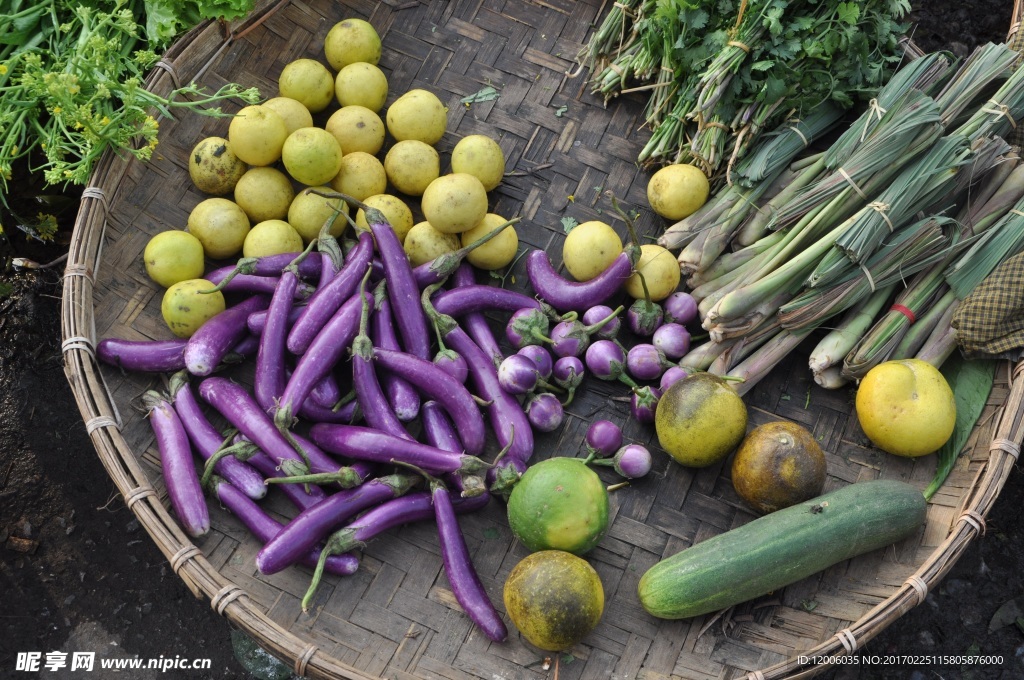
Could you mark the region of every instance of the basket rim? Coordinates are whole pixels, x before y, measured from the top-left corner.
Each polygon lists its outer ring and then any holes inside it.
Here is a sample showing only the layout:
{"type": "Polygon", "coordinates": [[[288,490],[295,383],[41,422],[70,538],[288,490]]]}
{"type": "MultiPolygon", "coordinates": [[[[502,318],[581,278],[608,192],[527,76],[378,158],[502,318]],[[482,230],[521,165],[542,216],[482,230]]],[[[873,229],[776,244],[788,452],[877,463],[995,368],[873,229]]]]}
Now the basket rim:
{"type": "MultiPolygon", "coordinates": [[[[63,281],[61,331],[65,373],[97,455],[128,506],[171,565],[174,572],[197,598],[208,598],[212,609],[253,637],[268,651],[290,663],[297,676],[354,680],[371,680],[375,677],[338,660],[312,642],[303,639],[267,617],[242,587],[234,584],[214,568],[162,504],[157,493],[121,431],[122,420],[97,362],[93,291],[102,257],[108,211],[131,160],[107,150],[98,163],[83,193],[73,230],[63,281]]],[[[975,538],[985,532],[985,520],[1016,462],[1024,436],[1024,360],[1014,365],[1006,360],[999,365],[1008,375],[1009,392],[997,413],[998,422],[989,449],[989,455],[964,496],[947,537],[912,575],[893,593],[860,618],[801,656],[827,658],[853,653],[910,610],[923,602],[930,589],[937,585],[975,538]]],[[[146,79],[145,89],[166,94],[179,85],[178,65],[196,49],[210,49],[203,66],[189,78],[199,77],[235,42],[292,0],[261,0],[246,19],[230,24],[206,20],[173,43],[146,79]]],[[[808,678],[827,670],[831,664],[809,665],[797,657],[747,674],[748,680],[772,680],[808,678]]],[[[1019,31],[1024,1],[1016,0],[1007,42],[1019,31]]]]}

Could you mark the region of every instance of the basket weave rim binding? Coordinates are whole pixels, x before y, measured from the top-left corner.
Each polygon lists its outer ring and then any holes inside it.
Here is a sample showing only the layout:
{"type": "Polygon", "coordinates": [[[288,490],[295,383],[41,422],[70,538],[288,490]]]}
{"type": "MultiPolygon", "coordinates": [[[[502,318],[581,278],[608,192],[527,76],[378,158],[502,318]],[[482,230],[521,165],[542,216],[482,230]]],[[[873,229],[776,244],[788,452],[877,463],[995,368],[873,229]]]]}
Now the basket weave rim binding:
{"type": "MultiPolygon", "coordinates": [[[[75,226],[64,276],[62,327],[65,372],[99,458],[129,507],[178,575],[196,597],[208,598],[213,609],[257,640],[262,647],[290,663],[298,676],[359,679],[373,677],[267,617],[246,590],[223,575],[181,529],[160,498],[160,494],[131,444],[123,437],[121,414],[96,359],[96,312],[93,293],[102,264],[108,216],[130,162],[109,151],[101,158],[83,195],[75,226]]],[[[986,460],[963,497],[946,539],[901,586],[864,615],[805,653],[822,657],[853,653],[908,611],[923,602],[929,590],[937,585],[975,537],[984,532],[986,518],[1015,464],[1024,436],[1024,361],[1013,367],[1005,361],[997,372],[1010,385],[1004,401],[998,409],[986,460]]],[[[165,94],[185,80],[197,79],[230,49],[231,45],[289,3],[284,0],[265,4],[246,20],[233,25],[210,22],[197,27],[175,43],[148,77],[146,88],[165,94]],[[184,66],[197,59],[203,65],[186,71],[184,66]]],[[[812,677],[828,666],[805,666],[795,657],[746,674],[752,680],[812,677]]],[[[1016,1],[1008,40],[1018,33],[1021,1],[1016,1]]]]}

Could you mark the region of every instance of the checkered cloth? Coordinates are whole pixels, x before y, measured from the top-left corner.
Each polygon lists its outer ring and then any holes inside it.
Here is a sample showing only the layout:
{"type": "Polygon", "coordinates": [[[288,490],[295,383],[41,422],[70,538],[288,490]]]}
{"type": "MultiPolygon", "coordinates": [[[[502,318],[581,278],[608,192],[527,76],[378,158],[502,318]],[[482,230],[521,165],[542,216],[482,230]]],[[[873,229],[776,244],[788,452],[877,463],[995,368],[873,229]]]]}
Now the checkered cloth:
{"type": "Polygon", "coordinates": [[[959,305],[952,318],[952,325],[957,331],[957,342],[966,358],[999,358],[1017,361],[1024,357],[1024,253],[1020,253],[1006,260],[993,270],[959,305]]]}

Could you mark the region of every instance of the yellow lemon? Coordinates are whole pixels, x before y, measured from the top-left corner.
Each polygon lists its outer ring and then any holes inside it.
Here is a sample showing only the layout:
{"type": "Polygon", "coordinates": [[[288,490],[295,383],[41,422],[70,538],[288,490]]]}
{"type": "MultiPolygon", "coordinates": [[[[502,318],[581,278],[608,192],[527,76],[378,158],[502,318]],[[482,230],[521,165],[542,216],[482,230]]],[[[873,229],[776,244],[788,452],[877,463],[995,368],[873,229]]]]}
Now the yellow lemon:
{"type": "Polygon", "coordinates": [[[655,428],[661,447],[680,464],[690,467],[707,467],[726,458],[740,443],[745,436],[747,423],[747,409],[741,397],[721,378],[713,374],[704,372],[694,374],[672,384],[660,398],[655,415],[655,428]]]}
{"type": "MultiPolygon", "coordinates": [[[[503,228],[502,232],[485,243],[476,247],[467,254],[466,258],[472,265],[484,270],[495,270],[506,266],[514,259],[518,248],[518,234],[512,224],[503,228]]],[[[499,228],[509,220],[501,216],[493,213],[487,213],[477,226],[460,234],[462,247],[468,246],[499,228]]]]}
{"type": "Polygon", "coordinates": [[[403,246],[410,261],[414,267],[432,261],[442,255],[456,251],[459,247],[459,236],[455,234],[445,234],[436,230],[429,222],[424,221],[416,224],[409,230],[404,241],[403,246]]]}
{"type": "Polygon", "coordinates": [[[287,97],[279,96],[267,100],[261,105],[273,110],[279,114],[285,122],[288,135],[300,128],[307,127],[313,127],[314,123],[312,115],[307,107],[298,100],[287,97]]]}
{"type": "Polygon", "coordinates": [[[156,234],[147,244],[143,252],[144,265],[148,276],[159,285],[167,287],[184,280],[200,278],[204,271],[204,253],[202,243],[192,234],[179,230],[170,230],[156,234]]]}
{"type": "Polygon", "coordinates": [[[398,191],[409,196],[421,196],[429,184],[440,176],[440,157],[435,148],[418,140],[411,139],[397,142],[388,150],[383,163],[387,178],[398,191]]]}
{"type": "Polygon", "coordinates": [[[250,221],[245,212],[233,201],[223,198],[209,198],[197,204],[189,214],[187,225],[188,231],[202,243],[206,256],[215,259],[224,259],[235,255],[241,251],[244,240],[250,229],[250,221]]]}
{"type": "Polygon", "coordinates": [[[279,96],[290,98],[300,102],[312,113],[323,111],[334,99],[335,88],[334,77],[326,66],[313,59],[303,58],[290,62],[284,66],[279,76],[279,96]]]}
{"type": "Polygon", "coordinates": [[[329,183],[340,170],[343,154],[341,146],[330,132],[320,127],[299,128],[287,137],[282,147],[282,162],[289,175],[297,181],[308,186],[317,186],[329,183]]]}
{"type": "Polygon", "coordinates": [[[335,95],[338,102],[342,107],[350,105],[361,105],[377,113],[383,108],[388,92],[388,82],[385,74],[375,65],[364,62],[356,62],[347,65],[340,70],[335,78],[335,95]]]}
{"type": "Polygon", "coordinates": [[[243,246],[243,256],[256,258],[285,253],[297,253],[303,250],[303,239],[299,234],[288,222],[278,219],[272,219],[260,222],[254,225],[246,236],[243,246]]]}
{"type": "Polygon", "coordinates": [[[624,289],[632,298],[641,299],[645,297],[644,288],[645,282],[651,299],[656,302],[663,300],[676,291],[681,283],[681,274],[677,258],[672,252],[661,246],[654,244],[643,244],[640,249],[641,253],[633,275],[622,285],[624,289]]]}
{"type": "Polygon", "coordinates": [[[330,234],[337,238],[343,233],[347,225],[346,215],[349,211],[349,205],[339,198],[328,198],[313,192],[332,193],[332,187],[328,186],[306,187],[297,194],[288,208],[287,221],[303,239],[306,244],[318,237],[323,227],[328,220],[337,214],[329,230],[330,234]]]}
{"type": "Polygon", "coordinates": [[[347,65],[356,62],[365,62],[376,65],[379,61],[381,56],[381,40],[375,28],[367,21],[355,18],[348,18],[337,23],[329,31],[325,39],[324,48],[327,61],[335,71],[339,71],[347,65]]]}
{"type": "Polygon", "coordinates": [[[706,202],[710,189],[708,179],[700,169],[692,165],[684,164],[674,164],[662,168],[653,174],[647,186],[647,195],[650,206],[658,214],[666,219],[680,220],[697,211],[706,202]]]}
{"type": "Polygon", "coordinates": [[[858,386],[855,401],[855,407],[860,427],[876,447],[895,455],[909,457],[923,456],[938,450],[952,435],[956,418],[956,405],[952,390],[940,371],[932,365],[918,358],[886,361],[870,369],[858,386]]]}
{"type": "Polygon", "coordinates": [[[499,185],[504,175],[505,169],[505,160],[503,152],[496,141],[485,135],[476,134],[466,136],[458,142],[452,152],[451,161],[452,172],[459,173],[467,173],[477,176],[481,181],[487,191],[491,191],[499,185]]]}
{"type": "Polygon", "coordinates": [[[605,271],[608,267],[622,251],[623,245],[620,235],[608,224],[597,220],[590,220],[577,225],[569,231],[563,244],[563,261],[568,272],[578,281],[589,281],[605,271]]]}
{"type": "Polygon", "coordinates": [[[201,325],[226,308],[225,298],[220,291],[206,292],[214,289],[214,285],[203,278],[185,280],[174,284],[165,291],[161,303],[162,316],[169,329],[178,337],[190,338],[201,325]]]}
{"type": "Polygon", "coordinates": [[[388,107],[385,118],[388,130],[396,140],[416,139],[431,145],[437,144],[443,136],[447,125],[447,109],[435,94],[423,89],[413,89],[404,94],[388,107]]]}
{"type": "Polygon", "coordinates": [[[261,166],[270,165],[280,159],[282,147],[288,135],[288,129],[283,117],[271,108],[260,105],[245,106],[232,118],[228,128],[228,139],[232,149],[239,159],[251,166],[261,166]]]}
{"type": "MultiPolygon", "coordinates": [[[[388,194],[378,194],[365,199],[364,204],[380,211],[391,226],[400,242],[404,242],[406,236],[413,225],[413,216],[409,207],[398,197],[388,194]]],[[[364,231],[370,229],[363,209],[359,209],[355,219],[357,229],[364,231]]]]}
{"type": "Polygon", "coordinates": [[[325,124],[325,129],[335,137],[345,154],[360,151],[373,155],[378,153],[383,145],[386,133],[385,126],[378,114],[363,106],[351,105],[340,108],[331,115],[325,124]]]}
{"type": "Polygon", "coordinates": [[[285,173],[274,167],[253,167],[238,180],[234,190],[234,200],[245,212],[251,223],[272,219],[279,219],[285,216],[295,193],[291,181],[285,173]]]}
{"type": "Polygon", "coordinates": [[[220,137],[207,137],[199,142],[193,149],[189,157],[189,174],[193,182],[199,190],[212,195],[223,195],[231,192],[240,178],[249,167],[231,150],[228,140],[220,137]]]}
{"type": "Polygon", "coordinates": [[[444,233],[461,233],[477,226],[487,213],[488,203],[486,190],[478,178],[466,173],[454,173],[438,177],[428,185],[422,196],[421,208],[425,217],[435,228],[444,233]]]}

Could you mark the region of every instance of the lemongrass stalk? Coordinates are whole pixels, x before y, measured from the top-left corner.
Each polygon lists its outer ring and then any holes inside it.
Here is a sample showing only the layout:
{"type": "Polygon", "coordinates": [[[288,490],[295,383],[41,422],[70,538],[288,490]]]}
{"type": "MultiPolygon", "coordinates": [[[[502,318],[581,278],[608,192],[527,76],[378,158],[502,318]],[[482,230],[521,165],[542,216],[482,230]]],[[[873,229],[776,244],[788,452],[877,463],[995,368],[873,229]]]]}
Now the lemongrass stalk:
{"type": "Polygon", "coordinates": [[[1003,261],[1024,248],[1024,199],[1021,199],[995,224],[980,235],[962,255],[945,270],[944,275],[946,280],[959,299],[963,299],[1003,261]]]}
{"type": "Polygon", "coordinates": [[[956,349],[958,345],[956,329],[952,327],[951,322],[954,314],[959,304],[959,300],[948,308],[944,317],[940,319],[933,331],[917,353],[916,358],[929,363],[940,369],[942,365],[956,349]]]}
{"type": "Polygon", "coordinates": [[[782,330],[776,319],[767,319],[759,326],[739,339],[720,354],[708,368],[707,372],[724,377],[736,366],[782,330]]]}
{"type": "MultiPolygon", "coordinates": [[[[803,118],[786,120],[772,131],[762,136],[761,140],[736,165],[730,175],[734,183],[748,187],[752,187],[774,176],[786,166],[791,164],[795,157],[838,123],[843,114],[843,110],[829,104],[819,108],[803,118]]],[[[823,158],[823,152],[815,155],[823,158]]]]}
{"type": "Polygon", "coordinates": [[[692,348],[676,363],[680,366],[684,368],[706,371],[720,354],[737,342],[735,338],[720,343],[708,340],[692,348]]]}
{"type": "Polygon", "coordinates": [[[927,310],[906,332],[889,357],[895,359],[901,359],[915,357],[938,325],[941,319],[945,318],[950,307],[959,303],[955,295],[951,290],[947,290],[934,304],[929,306],[927,310]]]}
{"type": "Polygon", "coordinates": [[[970,196],[964,211],[958,216],[958,220],[970,228],[971,233],[978,234],[986,230],[1005,215],[1024,195],[1024,165],[1017,156],[1010,156],[996,167],[992,175],[976,194],[970,196]]]}
{"type": "Polygon", "coordinates": [[[813,375],[814,380],[816,384],[826,389],[838,389],[847,385],[852,381],[842,375],[841,365],[833,365],[813,375]]]}
{"type": "Polygon", "coordinates": [[[765,251],[775,246],[785,236],[785,232],[780,231],[767,234],[753,243],[737,250],[724,253],[718,258],[706,269],[700,272],[694,272],[687,280],[687,285],[692,289],[731,273],[765,251]]]}
{"type": "Polygon", "coordinates": [[[759,207],[742,226],[736,236],[735,241],[738,245],[745,246],[751,245],[768,233],[768,227],[780,210],[790,203],[798,193],[820,177],[825,165],[824,157],[820,153],[812,164],[794,172],[792,178],[787,182],[786,186],[763,205],[759,207]]]}
{"type": "Polygon", "coordinates": [[[989,100],[976,110],[975,114],[957,129],[957,133],[973,138],[989,136],[997,136],[1004,137],[1010,134],[1024,114],[1024,73],[1016,68],[1010,77],[989,100]]]}
{"type": "Polygon", "coordinates": [[[807,336],[811,329],[804,331],[792,331],[783,329],[737,365],[724,376],[729,379],[729,383],[741,396],[747,393],[779,363],[798,347],[807,336]]]}
{"type": "Polygon", "coordinates": [[[979,94],[986,90],[995,79],[1004,77],[1014,60],[1019,56],[1005,44],[988,43],[979,46],[970,54],[947,84],[935,98],[942,111],[942,121],[945,128],[951,125],[964,109],[975,102],[979,94]]]}
{"type": "Polygon", "coordinates": [[[739,318],[726,323],[719,323],[707,328],[710,338],[714,341],[721,342],[732,337],[743,337],[768,319],[776,319],[776,314],[780,307],[791,299],[797,291],[791,290],[783,290],[751,311],[739,318]]]}
{"type": "Polygon", "coordinates": [[[871,327],[882,308],[889,300],[897,285],[893,284],[876,289],[871,295],[856,306],[850,308],[836,326],[820,340],[809,356],[809,368],[815,376],[832,367],[839,365],[843,359],[856,344],[860,337],[871,327]]]}
{"type": "Polygon", "coordinates": [[[657,240],[657,244],[669,250],[685,247],[716,222],[726,213],[739,202],[743,191],[740,187],[733,186],[716,194],[695,212],[671,225],[666,230],[657,240]]]}

